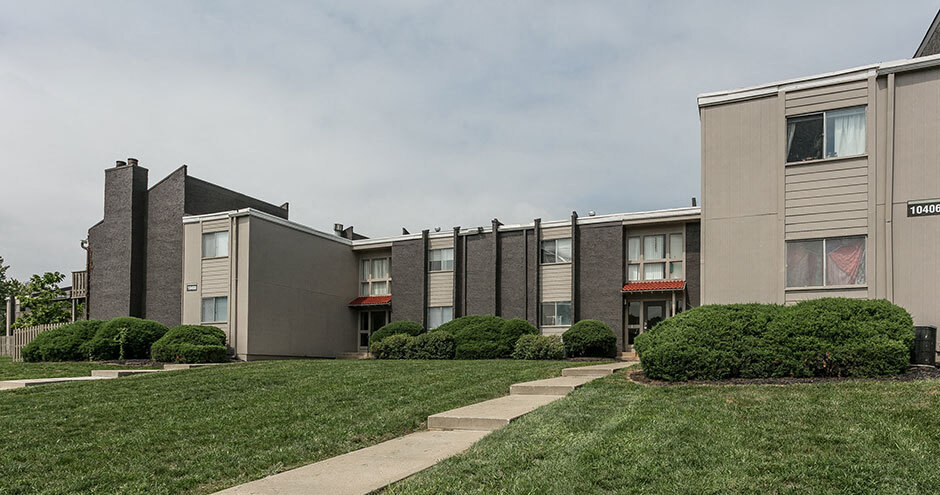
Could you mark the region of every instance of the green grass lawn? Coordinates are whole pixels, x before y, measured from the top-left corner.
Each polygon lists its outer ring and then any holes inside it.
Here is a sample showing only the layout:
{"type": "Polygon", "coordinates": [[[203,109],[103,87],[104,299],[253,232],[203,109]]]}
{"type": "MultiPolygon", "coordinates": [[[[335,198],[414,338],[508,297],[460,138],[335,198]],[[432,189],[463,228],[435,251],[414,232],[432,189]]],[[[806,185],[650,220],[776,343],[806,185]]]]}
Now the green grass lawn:
{"type": "MultiPolygon", "coordinates": [[[[124,369],[131,368],[136,369],[142,367],[134,366],[85,362],[53,362],[35,363],[13,362],[10,356],[0,356],[0,381],[6,380],[40,378],[89,376],[92,370],[103,369],[124,369]]],[[[158,366],[147,366],[147,368],[153,368],[158,366]]]]}
{"type": "Polygon", "coordinates": [[[0,494],[67,493],[206,493],[371,445],[422,428],[428,415],[506,394],[512,383],[554,376],[574,363],[519,361],[359,361],[299,360],[237,364],[100,381],[46,386],[0,392],[0,494]]]}
{"type": "Polygon", "coordinates": [[[620,373],[590,384],[559,401],[539,409],[487,437],[466,452],[391,487],[386,493],[399,495],[451,493],[558,494],[591,493],[688,494],[747,493],[907,494],[940,492],[940,381],[896,382],[851,382],[787,386],[651,387],[633,384],[620,373]]]}

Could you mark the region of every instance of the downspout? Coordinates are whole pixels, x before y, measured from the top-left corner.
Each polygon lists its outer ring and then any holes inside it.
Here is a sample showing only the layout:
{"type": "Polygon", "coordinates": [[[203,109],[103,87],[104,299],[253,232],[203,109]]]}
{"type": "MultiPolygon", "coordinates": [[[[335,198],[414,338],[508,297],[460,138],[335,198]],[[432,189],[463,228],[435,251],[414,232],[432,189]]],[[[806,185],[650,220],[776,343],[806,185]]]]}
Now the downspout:
{"type": "Polygon", "coordinates": [[[455,226],[453,230],[454,260],[454,265],[453,269],[454,277],[452,291],[452,297],[453,317],[456,318],[462,316],[460,312],[459,305],[462,279],[461,272],[463,265],[461,255],[462,250],[459,241],[460,226],[455,226]]]}
{"type": "Polygon", "coordinates": [[[571,255],[572,259],[571,266],[571,286],[572,324],[576,323],[579,319],[579,308],[578,285],[579,268],[578,229],[577,223],[578,217],[576,210],[571,212],[571,255]]]}

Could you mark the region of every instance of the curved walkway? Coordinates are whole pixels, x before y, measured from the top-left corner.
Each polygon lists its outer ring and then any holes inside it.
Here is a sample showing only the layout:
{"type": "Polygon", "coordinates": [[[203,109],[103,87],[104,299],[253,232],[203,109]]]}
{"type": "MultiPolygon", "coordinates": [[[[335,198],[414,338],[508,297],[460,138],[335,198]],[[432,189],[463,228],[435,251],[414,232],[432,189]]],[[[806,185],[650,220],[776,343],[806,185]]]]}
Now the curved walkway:
{"type": "Polygon", "coordinates": [[[617,362],[605,364],[563,369],[561,377],[515,384],[510,387],[510,395],[432,415],[428,419],[429,430],[415,433],[217,492],[224,495],[284,495],[324,493],[343,495],[358,495],[367,494],[432,466],[442,460],[462,452],[492,431],[537,408],[559,399],[588,382],[632,365],[636,362],[617,362]]]}

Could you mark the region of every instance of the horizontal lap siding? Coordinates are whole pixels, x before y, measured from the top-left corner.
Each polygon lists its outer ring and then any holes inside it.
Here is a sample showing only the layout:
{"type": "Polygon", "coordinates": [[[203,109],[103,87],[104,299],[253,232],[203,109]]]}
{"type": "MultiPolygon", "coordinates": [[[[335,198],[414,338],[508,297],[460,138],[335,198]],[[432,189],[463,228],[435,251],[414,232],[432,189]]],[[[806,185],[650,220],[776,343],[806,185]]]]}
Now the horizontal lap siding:
{"type": "Polygon", "coordinates": [[[850,235],[868,227],[869,192],[868,183],[868,162],[865,158],[843,161],[793,165],[788,166],[785,173],[785,227],[788,238],[803,237],[817,233],[821,236],[838,235],[850,235]]]}
{"type": "Polygon", "coordinates": [[[453,306],[453,297],[454,275],[454,271],[448,271],[444,272],[433,272],[429,274],[429,307],[453,306]]]}
{"type": "Polygon", "coordinates": [[[202,289],[201,291],[202,297],[227,296],[229,292],[229,283],[230,277],[229,262],[229,258],[202,259],[201,281],[202,289]]]}
{"type": "Polygon", "coordinates": [[[786,93],[786,115],[789,116],[849,107],[866,105],[868,100],[867,81],[863,80],[843,84],[790,92],[786,93]]]}
{"type": "Polygon", "coordinates": [[[862,299],[867,298],[868,294],[867,288],[863,286],[858,288],[838,289],[805,290],[797,291],[788,291],[786,295],[786,304],[792,304],[806,300],[828,297],[838,297],[862,299]]]}
{"type": "Polygon", "coordinates": [[[542,240],[550,240],[562,238],[571,238],[571,226],[563,226],[561,227],[556,227],[546,228],[542,229],[541,234],[542,240]]]}
{"type": "Polygon", "coordinates": [[[204,233],[213,232],[224,231],[229,230],[229,219],[225,219],[206,221],[202,222],[202,230],[204,233]]]}
{"type": "Polygon", "coordinates": [[[445,238],[433,238],[429,239],[429,249],[437,249],[454,248],[454,241],[452,236],[445,238]]]}
{"type": "Polygon", "coordinates": [[[570,264],[558,264],[556,265],[545,265],[541,266],[540,288],[542,302],[571,301],[571,283],[572,281],[570,264]]]}

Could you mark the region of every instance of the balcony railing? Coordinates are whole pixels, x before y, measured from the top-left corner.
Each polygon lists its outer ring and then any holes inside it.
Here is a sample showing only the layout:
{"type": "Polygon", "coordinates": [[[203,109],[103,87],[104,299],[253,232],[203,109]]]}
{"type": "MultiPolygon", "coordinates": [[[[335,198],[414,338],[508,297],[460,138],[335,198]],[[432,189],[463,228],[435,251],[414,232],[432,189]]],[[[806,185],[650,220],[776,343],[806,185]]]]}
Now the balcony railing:
{"type": "Polygon", "coordinates": [[[72,280],[71,299],[83,299],[87,297],[87,288],[88,284],[87,279],[87,271],[76,271],[72,273],[72,280]]]}

